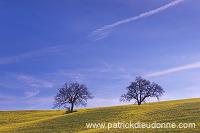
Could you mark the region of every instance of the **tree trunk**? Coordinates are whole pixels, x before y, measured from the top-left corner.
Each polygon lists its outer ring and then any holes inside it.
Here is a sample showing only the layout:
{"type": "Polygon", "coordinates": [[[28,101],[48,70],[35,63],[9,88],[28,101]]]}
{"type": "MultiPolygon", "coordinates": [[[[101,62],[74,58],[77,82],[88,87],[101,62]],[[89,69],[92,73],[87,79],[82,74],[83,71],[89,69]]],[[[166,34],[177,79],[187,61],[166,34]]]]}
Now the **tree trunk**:
{"type": "Polygon", "coordinates": [[[74,104],[71,104],[70,114],[71,113],[73,113],[74,104]]]}
{"type": "Polygon", "coordinates": [[[141,105],[141,102],[138,102],[138,105],[141,105]]]}

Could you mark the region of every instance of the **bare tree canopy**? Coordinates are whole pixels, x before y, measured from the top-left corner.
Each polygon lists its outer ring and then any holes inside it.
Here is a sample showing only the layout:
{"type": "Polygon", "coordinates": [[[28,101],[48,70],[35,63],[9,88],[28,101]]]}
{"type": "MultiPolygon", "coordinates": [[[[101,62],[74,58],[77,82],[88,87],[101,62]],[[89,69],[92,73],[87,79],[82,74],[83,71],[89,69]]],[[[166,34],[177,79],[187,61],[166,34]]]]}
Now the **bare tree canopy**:
{"type": "Polygon", "coordinates": [[[85,106],[87,105],[87,101],[88,99],[92,99],[93,97],[89,91],[88,90],[86,86],[87,85],[76,83],[78,82],[66,82],[63,86],[63,87],[58,89],[58,92],[54,99],[55,100],[54,104],[54,108],[60,108],[62,105],[65,108],[67,108],[67,106],[71,106],[69,108],[69,110],[72,114],[74,106],[82,105],[85,106]]]}
{"type": "Polygon", "coordinates": [[[141,77],[136,77],[135,81],[134,82],[130,82],[132,83],[127,87],[127,91],[129,91],[125,94],[121,95],[120,101],[129,101],[129,102],[133,99],[135,99],[137,101],[138,105],[142,105],[140,104],[146,101],[144,100],[149,97],[156,97],[158,99],[163,95],[164,91],[162,87],[155,83],[154,82],[152,83],[148,80],[145,79],[141,77]]]}

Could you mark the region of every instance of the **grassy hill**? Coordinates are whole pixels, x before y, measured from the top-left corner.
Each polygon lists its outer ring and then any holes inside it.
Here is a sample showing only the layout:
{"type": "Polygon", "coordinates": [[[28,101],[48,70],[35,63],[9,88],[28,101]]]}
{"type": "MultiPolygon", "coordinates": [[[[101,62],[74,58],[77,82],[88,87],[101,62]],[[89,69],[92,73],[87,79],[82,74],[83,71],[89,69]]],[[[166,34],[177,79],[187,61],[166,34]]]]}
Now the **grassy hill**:
{"type": "Polygon", "coordinates": [[[6,132],[13,133],[11,132],[22,133],[33,133],[35,132],[42,133],[62,132],[60,133],[79,132],[87,133],[100,132],[150,132],[148,133],[163,132],[200,132],[200,98],[196,98],[194,99],[190,99],[169,101],[149,103],[143,104],[139,106],[137,105],[128,105],[107,107],[80,109],[76,112],[69,114],[64,114],[65,111],[49,110],[39,110],[17,111],[0,111],[0,132],[4,133],[6,132]],[[159,127],[158,123],[162,124],[171,123],[176,123],[176,128],[148,128],[150,125],[155,127],[156,123],[158,127],[159,127]],[[136,128],[137,124],[141,124],[146,123],[148,127],[144,128],[136,128]],[[181,127],[186,126],[184,127],[194,126],[191,124],[195,123],[195,128],[178,128],[179,123],[182,123],[181,127]],[[134,124],[135,128],[129,125],[134,124]],[[98,129],[93,127],[93,126],[98,126],[98,129]],[[96,124],[97,125],[91,125],[91,123],[96,124]],[[103,125],[98,125],[98,123],[102,124],[103,125]],[[88,127],[86,127],[86,122],[88,127]],[[188,123],[184,125],[184,123],[188,123]],[[110,128],[108,131],[108,127],[110,128]]]}

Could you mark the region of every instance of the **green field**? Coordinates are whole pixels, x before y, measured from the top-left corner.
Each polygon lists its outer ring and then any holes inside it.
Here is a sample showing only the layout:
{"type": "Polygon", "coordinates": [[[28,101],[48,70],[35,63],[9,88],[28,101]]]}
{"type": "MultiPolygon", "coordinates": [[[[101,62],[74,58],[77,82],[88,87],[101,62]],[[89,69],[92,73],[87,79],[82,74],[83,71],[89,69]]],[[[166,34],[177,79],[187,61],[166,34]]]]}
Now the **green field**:
{"type": "Polygon", "coordinates": [[[49,110],[37,110],[15,111],[0,111],[0,132],[4,133],[8,132],[10,133],[14,132],[19,133],[53,133],[59,132],[63,133],[76,132],[90,133],[97,132],[144,132],[150,133],[161,132],[192,132],[190,133],[200,132],[200,98],[194,98],[196,99],[191,99],[168,101],[150,103],[146,103],[139,106],[137,105],[129,105],[117,106],[94,108],[80,109],[76,110],[76,112],[64,115],[65,111],[49,110]],[[161,123],[161,124],[172,123],[176,123],[176,128],[133,128],[133,126],[126,125],[126,127],[122,127],[127,123],[131,122],[132,124],[137,123],[141,124],[142,123],[151,124],[156,122],[156,124],[161,123]],[[96,124],[100,123],[105,124],[105,128],[87,128],[85,123],[92,123],[96,124]],[[187,123],[183,126],[191,126],[195,123],[195,127],[185,128],[178,128],[179,123],[187,123]],[[110,128],[108,131],[108,126],[110,128]]]}

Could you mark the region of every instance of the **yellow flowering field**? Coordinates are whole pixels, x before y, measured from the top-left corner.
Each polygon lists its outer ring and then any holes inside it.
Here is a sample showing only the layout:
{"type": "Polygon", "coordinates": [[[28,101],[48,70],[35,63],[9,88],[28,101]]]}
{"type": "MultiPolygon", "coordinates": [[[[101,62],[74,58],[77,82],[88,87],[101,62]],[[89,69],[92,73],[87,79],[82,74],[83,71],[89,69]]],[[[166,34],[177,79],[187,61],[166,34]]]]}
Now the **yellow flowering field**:
{"type": "Polygon", "coordinates": [[[169,101],[157,102],[149,103],[145,103],[139,106],[132,104],[128,105],[105,107],[94,108],[78,109],[73,113],[65,114],[64,110],[59,111],[57,110],[37,110],[15,111],[0,111],[0,132],[5,133],[13,133],[11,132],[20,133],[74,133],[78,132],[83,133],[89,133],[114,132],[112,133],[121,132],[123,133],[128,132],[134,132],[138,133],[143,132],[151,133],[164,132],[187,132],[196,133],[200,132],[200,98],[195,98],[193,99],[189,99],[169,101]]]}

